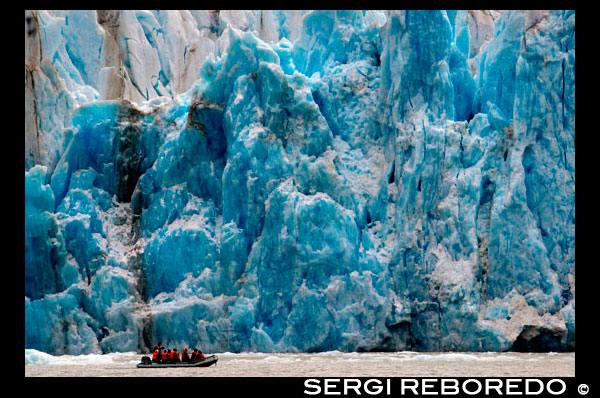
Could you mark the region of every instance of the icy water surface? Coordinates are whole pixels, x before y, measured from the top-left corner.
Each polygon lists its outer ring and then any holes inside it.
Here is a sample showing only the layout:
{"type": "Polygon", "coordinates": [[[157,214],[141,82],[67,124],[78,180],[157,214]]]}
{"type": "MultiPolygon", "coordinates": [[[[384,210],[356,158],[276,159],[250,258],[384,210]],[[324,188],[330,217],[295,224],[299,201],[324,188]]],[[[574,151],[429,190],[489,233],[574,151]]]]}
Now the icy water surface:
{"type": "Polygon", "coordinates": [[[336,351],[312,354],[248,353],[217,353],[219,360],[217,364],[207,368],[191,368],[137,369],[136,364],[140,362],[141,355],[136,353],[117,353],[101,355],[94,354],[77,356],[53,356],[34,350],[25,350],[25,376],[57,376],[86,377],[99,376],[152,377],[156,376],[201,377],[240,376],[244,377],[279,376],[291,376],[308,377],[312,376],[375,377],[427,376],[456,377],[485,376],[556,377],[569,377],[575,375],[575,353],[428,353],[406,352],[382,353],[345,353],[336,351]]]}

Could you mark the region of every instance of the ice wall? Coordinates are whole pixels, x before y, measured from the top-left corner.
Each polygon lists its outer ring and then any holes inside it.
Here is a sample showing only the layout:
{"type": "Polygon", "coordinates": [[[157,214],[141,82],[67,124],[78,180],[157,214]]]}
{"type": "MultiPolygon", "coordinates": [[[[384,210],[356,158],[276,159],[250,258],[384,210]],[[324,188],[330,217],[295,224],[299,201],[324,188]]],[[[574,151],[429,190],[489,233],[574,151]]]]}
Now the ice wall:
{"type": "Polygon", "coordinates": [[[222,34],[228,26],[242,30],[251,30],[268,43],[275,43],[284,37],[293,42],[297,39],[301,25],[300,20],[305,11],[297,10],[284,11],[280,10],[255,11],[245,10],[84,10],[25,10],[25,101],[26,109],[25,170],[36,164],[44,164],[53,169],[61,153],[62,131],[70,126],[69,117],[76,106],[96,100],[127,99],[137,103],[163,96],[172,97],[188,90],[197,79],[200,67],[210,54],[220,55],[228,48],[228,37],[222,34]]]}
{"type": "Polygon", "coordinates": [[[574,350],[574,113],[575,13],[566,11],[457,11],[221,11],[108,11],[26,11],[26,111],[25,234],[26,257],[25,348],[67,354],[146,350],[156,341],[210,351],[423,350],[427,351],[574,350]]]}

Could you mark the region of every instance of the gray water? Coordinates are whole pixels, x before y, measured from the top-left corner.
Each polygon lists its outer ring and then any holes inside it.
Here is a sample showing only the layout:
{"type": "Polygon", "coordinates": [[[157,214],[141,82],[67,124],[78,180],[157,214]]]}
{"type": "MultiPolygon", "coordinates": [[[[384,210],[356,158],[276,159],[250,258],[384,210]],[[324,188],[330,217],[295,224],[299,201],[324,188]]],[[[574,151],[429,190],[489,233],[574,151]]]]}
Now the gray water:
{"type": "Polygon", "coordinates": [[[272,377],[287,376],[310,377],[425,377],[429,376],[448,377],[575,377],[575,353],[437,353],[397,352],[391,353],[347,353],[335,351],[314,354],[248,353],[217,353],[219,360],[217,364],[207,368],[185,368],[139,369],[135,365],[140,362],[141,355],[136,353],[117,353],[101,355],[95,354],[75,356],[53,356],[34,350],[26,350],[25,359],[25,377],[46,376],[92,377],[149,377],[162,376],[185,377],[229,377],[233,376],[250,377],[272,377]]]}

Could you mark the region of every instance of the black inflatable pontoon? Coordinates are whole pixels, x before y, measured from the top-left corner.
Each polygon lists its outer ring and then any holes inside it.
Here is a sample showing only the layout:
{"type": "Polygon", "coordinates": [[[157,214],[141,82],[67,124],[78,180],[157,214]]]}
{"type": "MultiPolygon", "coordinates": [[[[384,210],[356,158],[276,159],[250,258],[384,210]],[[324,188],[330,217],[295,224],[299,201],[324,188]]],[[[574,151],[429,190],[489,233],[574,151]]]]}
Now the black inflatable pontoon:
{"type": "Polygon", "coordinates": [[[148,363],[149,357],[145,362],[143,357],[141,363],[137,364],[137,368],[160,368],[183,367],[206,367],[210,366],[214,364],[218,361],[218,358],[215,354],[210,356],[206,356],[203,360],[192,362],[163,363],[148,363]]]}

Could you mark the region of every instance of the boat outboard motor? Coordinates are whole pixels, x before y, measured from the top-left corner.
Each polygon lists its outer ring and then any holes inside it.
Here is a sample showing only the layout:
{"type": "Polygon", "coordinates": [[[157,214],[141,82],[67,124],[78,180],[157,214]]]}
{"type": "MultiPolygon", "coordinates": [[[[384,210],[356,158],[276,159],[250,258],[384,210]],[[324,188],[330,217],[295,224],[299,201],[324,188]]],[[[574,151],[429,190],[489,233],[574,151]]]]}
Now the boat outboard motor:
{"type": "Polygon", "coordinates": [[[141,359],[141,363],[147,365],[151,365],[152,363],[151,358],[147,356],[143,356],[141,359]]]}

